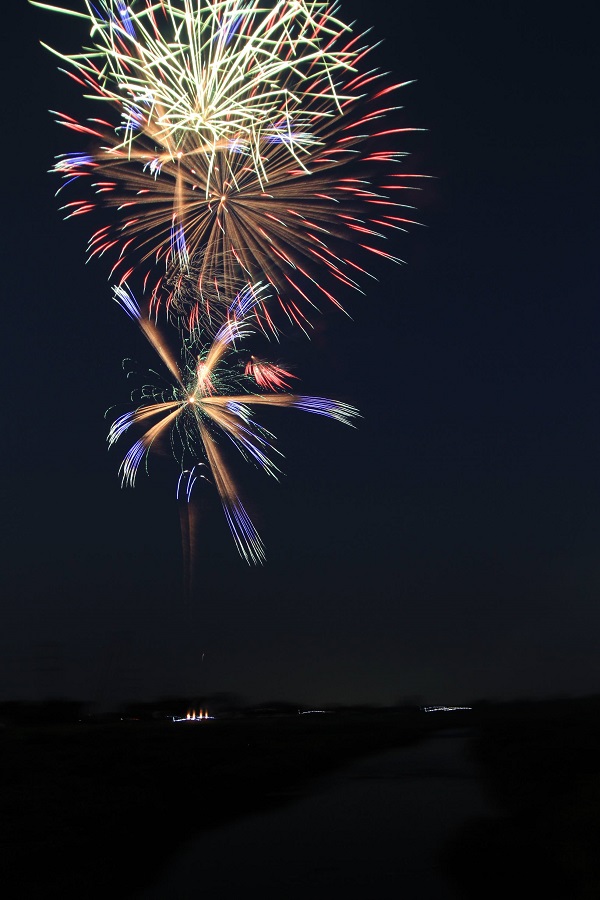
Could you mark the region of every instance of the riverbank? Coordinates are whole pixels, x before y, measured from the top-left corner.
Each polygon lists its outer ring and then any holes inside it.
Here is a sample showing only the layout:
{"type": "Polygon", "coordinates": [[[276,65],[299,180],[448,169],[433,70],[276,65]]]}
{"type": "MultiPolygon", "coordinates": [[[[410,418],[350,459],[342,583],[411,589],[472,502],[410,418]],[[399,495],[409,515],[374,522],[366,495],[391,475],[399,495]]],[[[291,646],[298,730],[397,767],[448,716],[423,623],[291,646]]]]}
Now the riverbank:
{"type": "Polygon", "coordinates": [[[15,884],[14,897],[40,898],[123,898],[156,881],[156,875],[186,838],[256,810],[272,808],[302,794],[310,780],[353,759],[419,741],[434,725],[429,718],[414,712],[409,714],[318,715],[199,722],[190,724],[127,722],[111,725],[50,726],[43,728],[5,728],[0,743],[3,806],[2,849],[6,883],[15,884]]]}
{"type": "Polygon", "coordinates": [[[259,885],[262,900],[330,900],[333,896],[350,900],[396,900],[400,898],[427,900],[456,900],[457,896],[440,867],[440,851],[446,841],[470,818],[492,814],[466,750],[472,732],[468,729],[438,730],[425,740],[358,760],[310,782],[310,790],[285,807],[250,815],[197,836],[180,849],[152,888],[141,892],[136,900],[197,900],[199,888],[210,897],[235,898],[246,895],[249,885],[259,885]]]}
{"type": "MultiPolygon", "coordinates": [[[[5,884],[14,884],[13,893],[5,896],[30,900],[131,898],[158,883],[186,842],[257,813],[276,810],[311,797],[324,775],[339,772],[353,760],[373,758],[385,751],[405,747],[421,761],[422,776],[416,775],[413,809],[428,814],[427,781],[440,774],[424,765],[429,734],[450,735],[455,727],[469,728],[470,779],[483,794],[488,809],[476,812],[471,801],[456,813],[444,836],[429,822],[429,832],[443,838],[438,867],[458,899],[491,900],[512,894],[516,881],[532,896],[574,900],[596,900],[600,895],[600,866],[596,849],[600,841],[600,697],[576,700],[478,705],[473,711],[429,714],[414,710],[230,719],[176,724],[172,722],[124,722],[108,725],[6,727],[0,731],[0,772],[3,809],[1,839],[5,884]]],[[[381,857],[383,868],[395,860],[390,846],[381,857]]],[[[440,822],[448,810],[438,801],[440,822]]],[[[421,847],[428,841],[427,828],[422,832],[421,847]]]]}

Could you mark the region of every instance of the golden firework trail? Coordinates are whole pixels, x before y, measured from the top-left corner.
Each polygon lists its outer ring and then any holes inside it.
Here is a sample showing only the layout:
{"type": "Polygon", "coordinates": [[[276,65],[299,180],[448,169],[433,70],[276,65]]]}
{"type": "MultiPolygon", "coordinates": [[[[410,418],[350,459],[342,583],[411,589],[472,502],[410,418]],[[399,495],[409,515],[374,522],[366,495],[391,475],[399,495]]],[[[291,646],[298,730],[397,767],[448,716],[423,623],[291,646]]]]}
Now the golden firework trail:
{"type": "Polygon", "coordinates": [[[121,465],[122,485],[133,487],[141,464],[158,442],[175,429],[182,472],[188,501],[193,484],[189,477],[199,465],[205,464],[220,498],[226,518],[240,554],[251,564],[264,561],[264,547],[240,499],[237,488],[219,445],[219,436],[228,438],[245,459],[253,462],[275,479],[280,471],[272,457],[281,454],[274,447],[274,436],[255,421],[252,410],[257,406],[296,408],[350,425],[359,412],[350,405],[325,398],[286,393],[262,392],[256,371],[268,372],[267,383],[272,388],[274,376],[289,375],[284,369],[251,359],[250,373],[237,365],[242,343],[253,331],[252,314],[264,290],[264,286],[256,285],[239,293],[230,307],[228,318],[213,340],[197,354],[189,345],[184,348],[184,365],[173,368],[173,360],[151,322],[142,314],[135,298],[127,288],[122,286],[115,289],[116,299],[129,316],[136,321],[174,378],[174,382],[167,391],[157,391],[151,403],[145,403],[117,418],[110,428],[108,442],[111,447],[133,426],[142,425],[145,430],[128,450],[121,465]]]}

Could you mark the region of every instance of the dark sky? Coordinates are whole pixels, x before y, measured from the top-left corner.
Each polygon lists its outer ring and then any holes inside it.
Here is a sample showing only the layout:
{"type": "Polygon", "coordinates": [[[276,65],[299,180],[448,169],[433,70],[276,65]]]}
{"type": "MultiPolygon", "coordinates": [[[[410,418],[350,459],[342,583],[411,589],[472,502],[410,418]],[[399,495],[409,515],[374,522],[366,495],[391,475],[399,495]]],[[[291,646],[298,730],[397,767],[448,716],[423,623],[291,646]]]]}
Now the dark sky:
{"type": "Polygon", "coordinates": [[[418,196],[419,218],[425,225],[395,239],[393,250],[408,265],[370,263],[379,280],[345,301],[353,321],[327,308],[311,344],[291,334],[276,353],[298,368],[304,392],[338,397],[361,408],[359,430],[285,411],[270,420],[286,458],[283,482],[273,483],[240,460],[235,471],[268,552],[264,568],[249,569],[238,557],[212,492],[202,492],[197,594],[190,605],[182,599],[178,512],[174,497],[175,470],[159,460],[134,491],[121,491],[117,475],[120,451],[107,453],[105,409],[129,397],[120,360],[133,356],[142,368],[155,364],[148,346],[111,300],[105,260],[83,264],[90,221],[62,222],[49,169],[56,154],[78,148],[76,138],[54,123],[48,109],[84,112],[76,93],[38,39],[75,50],[79,29],[20,0],[2,9],[5,32],[14,43],[4,80],[4,385],[1,698],[69,695],[109,704],[130,697],[232,690],[251,700],[296,699],[301,702],[394,702],[406,696],[433,702],[593,693],[600,690],[597,644],[600,627],[600,334],[597,32],[593,4],[405,2],[343,0],[342,14],[384,39],[376,63],[412,84],[402,94],[407,123],[429,129],[397,143],[412,152],[411,169],[435,176],[418,196]]]}

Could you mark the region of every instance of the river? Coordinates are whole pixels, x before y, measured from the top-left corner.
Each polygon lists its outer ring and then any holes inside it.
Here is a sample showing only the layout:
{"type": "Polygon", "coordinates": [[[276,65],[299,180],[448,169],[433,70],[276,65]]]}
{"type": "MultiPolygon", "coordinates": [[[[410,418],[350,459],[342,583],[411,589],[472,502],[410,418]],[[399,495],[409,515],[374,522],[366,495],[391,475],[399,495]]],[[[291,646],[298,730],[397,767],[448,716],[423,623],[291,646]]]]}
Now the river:
{"type": "Polygon", "coordinates": [[[469,818],[494,814],[482,792],[476,772],[465,753],[468,731],[441,731],[421,743],[360,759],[303,787],[296,798],[277,810],[252,815],[203,833],[184,844],[154,886],[137,895],[140,900],[197,900],[205,895],[216,900],[258,895],[264,900],[320,900],[337,897],[366,900],[456,900],[456,895],[437,870],[436,858],[444,842],[469,818]]]}

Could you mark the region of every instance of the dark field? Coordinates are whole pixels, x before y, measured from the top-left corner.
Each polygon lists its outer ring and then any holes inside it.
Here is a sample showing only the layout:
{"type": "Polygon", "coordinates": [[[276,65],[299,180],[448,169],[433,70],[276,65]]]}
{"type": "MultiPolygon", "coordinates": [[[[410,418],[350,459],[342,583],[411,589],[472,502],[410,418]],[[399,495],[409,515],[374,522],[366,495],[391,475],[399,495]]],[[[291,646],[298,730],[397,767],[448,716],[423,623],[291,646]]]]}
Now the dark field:
{"type": "Polygon", "coordinates": [[[477,732],[470,745],[471,756],[477,766],[486,793],[497,812],[497,816],[468,823],[445,847],[444,870],[460,897],[470,900],[497,900],[508,897],[549,898],[559,900],[600,900],[600,697],[582,699],[483,706],[477,710],[477,732]]]}
{"type": "Polygon", "coordinates": [[[470,713],[427,714],[414,710],[228,719],[181,725],[168,722],[123,721],[111,724],[7,725],[0,732],[3,811],[2,820],[3,882],[15,886],[5,897],[34,898],[127,898],[156,881],[183,841],[204,830],[244,815],[291,802],[311,790],[311,780],[359,757],[418,742],[435,730],[468,726],[470,756],[495,814],[468,822],[445,843],[441,867],[457,898],[488,900],[510,896],[557,898],[561,900],[600,900],[600,700],[591,698],[578,701],[480,705],[470,713]]]}
{"type": "Polygon", "coordinates": [[[307,781],[354,758],[416,741],[431,724],[417,713],[337,715],[243,719],[174,724],[170,722],[122,722],[109,725],[69,725],[38,727],[6,727],[0,737],[3,805],[2,832],[4,883],[15,882],[14,898],[77,897],[123,898],[156,881],[161,868],[182,842],[199,831],[247,813],[290,801],[302,792],[307,781]]]}

